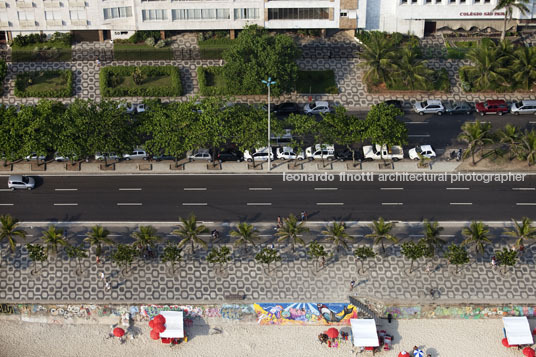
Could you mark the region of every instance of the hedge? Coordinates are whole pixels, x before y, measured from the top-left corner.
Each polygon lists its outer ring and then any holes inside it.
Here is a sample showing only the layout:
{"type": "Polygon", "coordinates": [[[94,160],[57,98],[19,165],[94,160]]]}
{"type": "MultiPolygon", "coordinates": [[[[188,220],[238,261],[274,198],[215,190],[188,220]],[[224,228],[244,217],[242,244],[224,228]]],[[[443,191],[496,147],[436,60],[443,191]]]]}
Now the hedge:
{"type": "Polygon", "coordinates": [[[181,96],[183,91],[180,76],[180,72],[178,68],[173,66],[107,66],[100,69],[100,84],[101,94],[105,97],[127,97],[131,96],[154,97],[166,97],[181,96]],[[140,87],[130,87],[120,86],[121,77],[127,77],[132,75],[136,68],[140,68],[142,74],[149,77],[154,76],[168,76],[172,85],[163,87],[154,86],[146,88],[140,87]]]}
{"type": "Polygon", "coordinates": [[[198,67],[197,70],[198,78],[198,82],[200,90],[201,95],[205,96],[226,95],[232,95],[227,91],[226,87],[218,87],[214,81],[215,77],[222,75],[223,67],[198,67]]]}
{"type": "Polygon", "coordinates": [[[15,82],[14,94],[18,97],[35,97],[56,98],[69,97],[73,95],[73,72],[70,70],[51,70],[47,71],[36,71],[17,74],[15,82]],[[47,78],[61,77],[66,83],[59,88],[55,89],[40,90],[32,89],[32,83],[40,77],[49,77],[47,78]]]}
{"type": "Polygon", "coordinates": [[[214,38],[216,39],[211,39],[200,41],[198,42],[200,53],[201,59],[221,59],[224,51],[231,47],[233,40],[226,38],[214,38]]]}
{"type": "Polygon", "coordinates": [[[424,86],[410,89],[404,83],[401,78],[397,77],[392,77],[391,80],[387,84],[387,90],[404,91],[435,91],[448,92],[450,89],[450,81],[448,75],[448,71],[443,68],[442,69],[434,71],[432,78],[426,82],[424,86]]]}
{"type": "Polygon", "coordinates": [[[148,46],[144,44],[118,44],[114,43],[114,60],[173,60],[173,52],[171,47],[157,48],[148,46]]]}

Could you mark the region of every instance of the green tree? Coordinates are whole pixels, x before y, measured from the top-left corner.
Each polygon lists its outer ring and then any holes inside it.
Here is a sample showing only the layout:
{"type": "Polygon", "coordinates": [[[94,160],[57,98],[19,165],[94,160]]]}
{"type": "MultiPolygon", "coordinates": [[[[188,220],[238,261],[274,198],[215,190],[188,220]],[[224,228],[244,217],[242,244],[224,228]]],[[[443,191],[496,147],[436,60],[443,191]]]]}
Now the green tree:
{"type": "Polygon", "coordinates": [[[84,238],[84,241],[88,242],[91,246],[96,248],[96,256],[99,257],[102,255],[102,245],[114,245],[114,241],[108,237],[110,232],[106,229],[101,226],[97,225],[90,228],[92,229],[86,234],[86,238],[84,238]]]}
{"type": "Polygon", "coordinates": [[[72,259],[76,259],[78,268],[76,271],[77,276],[78,275],[82,275],[83,273],[82,264],[81,262],[82,258],[87,258],[88,256],[86,249],[83,248],[83,246],[78,246],[66,245],[65,248],[68,257],[72,259]]]}
{"type": "Polygon", "coordinates": [[[309,256],[313,257],[315,260],[315,267],[317,272],[320,270],[323,265],[323,263],[328,255],[328,254],[324,247],[316,241],[313,241],[309,243],[307,251],[309,256]]]}
{"type": "Polygon", "coordinates": [[[383,33],[376,31],[371,31],[367,39],[363,41],[362,47],[362,51],[359,55],[363,61],[360,66],[365,68],[365,73],[363,77],[364,83],[373,85],[377,85],[381,83],[386,83],[389,79],[394,68],[394,64],[396,55],[396,49],[394,41],[383,33]]]}
{"type": "Polygon", "coordinates": [[[361,266],[361,273],[365,274],[365,271],[364,264],[366,260],[370,258],[374,258],[376,255],[371,247],[367,246],[359,246],[353,252],[357,262],[358,261],[359,261],[361,266]]]}
{"type": "Polygon", "coordinates": [[[97,120],[95,117],[98,111],[98,107],[96,103],[90,100],[88,101],[79,99],[75,99],[75,101],[69,104],[60,119],[60,129],[58,135],[58,142],[55,149],[61,155],[69,157],[73,163],[76,159],[87,158],[95,154],[88,139],[91,135],[93,128],[93,123],[97,120]]]}
{"type": "Polygon", "coordinates": [[[0,216],[0,243],[7,241],[11,253],[15,253],[16,245],[16,239],[20,238],[23,239],[26,237],[26,230],[19,228],[19,219],[14,219],[11,215],[7,214],[0,216]]]}
{"type": "Polygon", "coordinates": [[[228,116],[228,112],[226,107],[226,103],[222,98],[216,97],[210,97],[208,98],[204,98],[199,105],[200,110],[199,111],[197,120],[190,135],[194,135],[194,142],[199,143],[198,147],[211,148],[214,162],[217,150],[225,143],[226,143],[229,137],[229,127],[226,122],[228,116]]]}
{"type": "Polygon", "coordinates": [[[473,245],[477,253],[484,253],[485,245],[491,243],[488,237],[489,229],[487,225],[482,222],[472,221],[469,227],[463,228],[462,233],[465,239],[461,245],[473,245]]]}
{"type": "Polygon", "coordinates": [[[494,143],[490,133],[491,127],[491,123],[483,123],[477,120],[476,122],[466,122],[461,126],[462,132],[458,136],[458,140],[459,140],[468,144],[468,146],[463,155],[465,159],[471,153],[472,161],[473,165],[476,165],[475,156],[476,152],[483,149],[483,147],[489,144],[494,143]]]}
{"type": "MultiPolygon", "coordinates": [[[[303,114],[290,114],[286,120],[286,125],[291,128],[292,134],[292,139],[289,146],[290,146],[294,149],[296,154],[304,153],[304,148],[306,140],[313,133],[317,132],[318,125],[319,125],[315,117],[303,114]]],[[[294,161],[294,168],[296,165],[296,161],[294,161]]]]}
{"type": "Polygon", "coordinates": [[[23,152],[24,140],[23,132],[24,134],[25,123],[21,123],[18,119],[18,117],[15,106],[10,106],[2,105],[0,108],[0,159],[3,160],[3,166],[7,166],[7,161],[14,161],[28,154],[23,152]]]}
{"type": "Polygon", "coordinates": [[[301,237],[302,234],[307,232],[310,230],[304,226],[305,222],[298,222],[297,218],[294,214],[290,214],[289,217],[284,219],[282,226],[278,228],[276,235],[279,243],[286,242],[290,242],[293,252],[295,252],[295,245],[300,244],[305,245],[304,241],[301,237]]]}
{"type": "Polygon", "coordinates": [[[516,265],[517,261],[517,254],[516,250],[509,249],[505,247],[501,250],[495,251],[495,255],[499,263],[499,264],[503,266],[503,274],[506,274],[507,272],[508,267],[513,267],[516,265]]]}
{"type": "Polygon", "coordinates": [[[536,80],[536,48],[530,47],[521,46],[516,50],[511,66],[514,80],[521,85],[522,88],[526,90],[530,90],[536,80]]]}
{"type": "Polygon", "coordinates": [[[521,134],[517,126],[510,124],[506,124],[504,128],[500,129],[496,132],[496,136],[500,143],[506,144],[511,155],[511,159],[518,155],[518,152],[521,138],[521,134]]]}
{"type": "Polygon", "coordinates": [[[137,252],[135,247],[129,245],[123,244],[118,244],[115,251],[113,252],[111,257],[113,262],[114,262],[121,268],[121,272],[124,277],[130,272],[132,263],[137,252]]]}
{"type": "Polygon", "coordinates": [[[234,243],[235,247],[244,246],[247,253],[248,245],[255,246],[255,242],[260,238],[257,229],[253,227],[254,226],[245,222],[242,222],[238,224],[237,228],[230,233],[231,237],[236,239],[234,243]]]}
{"type": "Polygon", "coordinates": [[[286,35],[280,34],[272,35],[265,29],[256,25],[249,25],[244,28],[232,43],[230,48],[223,52],[223,57],[226,63],[223,67],[223,73],[229,93],[236,94],[263,94],[268,90],[261,80],[271,77],[278,82],[270,88],[272,95],[276,96],[293,91],[297,77],[298,69],[296,62],[300,55],[300,51],[292,38],[286,35]]]}
{"type": "Polygon", "coordinates": [[[345,222],[333,222],[331,225],[326,227],[327,228],[320,233],[324,235],[325,239],[335,246],[335,248],[338,252],[342,246],[346,251],[348,248],[348,241],[351,238],[346,232],[345,222]]]}
{"type": "Polygon", "coordinates": [[[467,250],[462,245],[451,244],[447,250],[446,257],[450,264],[456,265],[456,274],[460,273],[460,267],[468,263],[469,261],[469,256],[467,250]]]}
{"type": "Polygon", "coordinates": [[[382,248],[382,251],[385,255],[386,249],[385,251],[384,241],[389,241],[394,244],[398,243],[398,238],[390,233],[394,226],[394,224],[390,222],[386,222],[382,216],[378,220],[374,220],[371,226],[372,233],[365,235],[365,238],[373,239],[373,244],[376,245],[380,244],[382,248]]]}
{"type": "Polygon", "coordinates": [[[472,82],[476,89],[480,91],[489,90],[496,90],[501,87],[509,85],[505,77],[509,75],[509,69],[505,67],[507,59],[502,53],[501,48],[497,47],[492,41],[483,41],[482,43],[468,51],[465,57],[472,62],[471,66],[464,67],[467,77],[472,79],[472,82]]]}
{"type": "Polygon", "coordinates": [[[516,245],[518,248],[524,245],[524,240],[531,240],[536,239],[536,228],[532,226],[534,225],[531,219],[527,217],[523,217],[520,223],[513,219],[512,218],[513,225],[513,229],[506,229],[504,232],[505,235],[512,237],[516,239],[516,245]]]}
{"type": "Polygon", "coordinates": [[[424,236],[421,240],[425,247],[424,252],[425,256],[430,256],[430,258],[434,257],[437,253],[438,249],[445,244],[444,240],[439,237],[444,228],[440,226],[438,222],[436,221],[431,222],[426,219],[423,223],[424,236]]]}
{"type": "Polygon", "coordinates": [[[409,241],[411,242],[406,242],[401,245],[401,251],[404,256],[411,261],[409,273],[413,273],[413,266],[415,261],[423,257],[425,253],[425,248],[426,246],[422,243],[416,243],[409,241]]]}
{"type": "Polygon", "coordinates": [[[503,28],[501,36],[501,41],[505,39],[506,31],[507,21],[512,19],[514,9],[518,9],[520,13],[524,15],[528,13],[530,9],[526,6],[530,4],[528,0],[499,0],[496,6],[493,10],[504,10],[504,17],[503,28]]]}
{"type": "Polygon", "coordinates": [[[200,235],[208,232],[207,226],[202,225],[198,225],[197,219],[194,214],[190,214],[189,218],[183,218],[179,217],[180,224],[179,228],[173,231],[172,234],[177,235],[182,238],[178,245],[179,248],[183,248],[186,244],[191,243],[191,251],[193,255],[195,249],[194,245],[196,244],[206,248],[207,244],[204,240],[199,237],[200,235]]]}
{"type": "Polygon", "coordinates": [[[65,246],[68,244],[65,238],[63,229],[57,227],[53,225],[50,225],[47,231],[44,232],[41,238],[44,244],[47,244],[45,249],[48,256],[51,252],[53,257],[57,255],[57,249],[58,245],[65,246]]]}
{"type": "Polygon", "coordinates": [[[346,146],[346,148],[352,152],[352,156],[353,166],[355,166],[355,155],[356,151],[354,145],[362,142],[365,137],[365,121],[361,120],[354,116],[348,115],[346,109],[341,106],[337,106],[334,113],[329,113],[323,116],[323,120],[327,131],[331,141],[346,146]]]}
{"type": "Polygon", "coordinates": [[[412,90],[426,88],[427,82],[431,81],[431,76],[433,75],[434,71],[427,67],[427,60],[422,59],[417,47],[406,45],[398,53],[398,58],[395,64],[396,67],[395,71],[407,88],[412,90]]]}
{"type": "Polygon", "coordinates": [[[38,244],[27,244],[26,246],[28,251],[29,257],[33,262],[34,264],[34,269],[31,270],[31,274],[34,275],[38,273],[37,266],[38,262],[42,264],[44,262],[48,259],[48,256],[43,246],[38,244]]]}
{"type": "Polygon", "coordinates": [[[269,276],[271,272],[272,272],[270,268],[272,264],[278,261],[281,261],[281,258],[277,250],[269,248],[263,248],[260,252],[256,254],[255,259],[258,263],[267,265],[266,272],[269,276]]]}
{"type": "Polygon", "coordinates": [[[231,251],[227,246],[222,246],[219,248],[213,248],[209,253],[206,258],[208,263],[215,264],[216,268],[216,273],[224,274],[225,267],[232,258],[230,257],[231,251]]]}
{"type": "Polygon", "coordinates": [[[169,242],[168,243],[165,247],[164,247],[162,256],[161,258],[163,263],[171,263],[171,274],[174,275],[176,274],[176,264],[179,264],[182,260],[182,249],[180,248],[176,245],[169,242]]]}
{"type": "Polygon", "coordinates": [[[536,162],[536,131],[533,129],[529,130],[531,131],[525,130],[521,138],[519,146],[517,153],[519,159],[526,161],[529,167],[536,162]]]}
{"type": "Polygon", "coordinates": [[[402,116],[403,112],[399,109],[385,103],[381,103],[373,106],[368,113],[365,122],[366,131],[365,132],[365,137],[370,140],[372,144],[393,146],[391,145],[403,145],[407,143],[408,135],[407,127],[398,117],[402,116]]]}
{"type": "Polygon", "coordinates": [[[141,254],[145,254],[148,250],[148,246],[154,248],[155,244],[161,240],[161,237],[157,235],[157,229],[152,226],[140,226],[139,231],[131,233],[131,237],[135,239],[134,245],[141,254]]]}

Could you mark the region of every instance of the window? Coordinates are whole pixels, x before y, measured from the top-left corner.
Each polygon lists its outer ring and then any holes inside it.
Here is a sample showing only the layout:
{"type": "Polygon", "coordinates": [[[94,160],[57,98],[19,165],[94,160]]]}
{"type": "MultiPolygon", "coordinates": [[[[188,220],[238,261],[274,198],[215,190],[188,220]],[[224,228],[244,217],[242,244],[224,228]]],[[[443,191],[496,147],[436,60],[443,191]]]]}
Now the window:
{"type": "Polygon", "coordinates": [[[153,9],[149,10],[142,10],[142,17],[143,21],[156,21],[167,20],[167,11],[164,9],[153,9]]]}
{"type": "Polygon", "coordinates": [[[466,0],[460,0],[460,4],[465,4],[466,2],[466,0]]]}
{"type": "Polygon", "coordinates": [[[442,2],[442,0],[436,0],[436,4],[438,4],[442,2]]]}
{"type": "Polygon", "coordinates": [[[234,18],[237,19],[258,19],[259,17],[259,9],[257,8],[243,8],[239,9],[234,9],[234,18]]]}
{"type": "Polygon", "coordinates": [[[230,19],[230,14],[229,9],[172,9],[172,21],[181,20],[205,20],[226,19],[230,19]]]}
{"type": "Polygon", "coordinates": [[[401,4],[407,4],[408,0],[401,0],[401,4]]]}
{"type": "Polygon", "coordinates": [[[432,0],[426,0],[426,4],[428,4],[432,3],[432,0]]]}
{"type": "Polygon", "coordinates": [[[34,13],[33,11],[27,11],[29,12],[23,11],[18,11],[18,19],[22,21],[26,21],[35,20],[34,13]]]}
{"type": "Polygon", "coordinates": [[[456,2],[456,0],[449,0],[449,4],[455,4],[456,2]]]}
{"type": "Polygon", "coordinates": [[[490,3],[490,0],[484,0],[484,3],[490,3]]]}
{"type": "Polygon", "coordinates": [[[348,15],[348,13],[346,12],[341,12],[340,15],[340,17],[347,17],[348,15]]]}
{"type": "Polygon", "coordinates": [[[107,8],[103,9],[104,17],[105,20],[108,19],[123,18],[128,17],[132,17],[132,7],[130,6],[128,7],[123,7],[107,8]]]}
{"type": "Polygon", "coordinates": [[[480,0],[474,0],[475,5],[476,4],[479,4],[480,2],[480,0]]]}
{"type": "Polygon", "coordinates": [[[329,8],[268,8],[268,20],[299,20],[322,19],[329,19],[329,8]]]}
{"type": "Polygon", "coordinates": [[[73,20],[85,20],[86,18],[86,11],[84,10],[70,10],[70,19],[73,20]]]}
{"type": "Polygon", "coordinates": [[[48,20],[61,20],[61,12],[58,10],[54,10],[56,11],[45,11],[45,19],[48,20]]]}
{"type": "Polygon", "coordinates": [[[412,4],[416,4],[417,2],[417,0],[412,0],[411,2],[412,4]]]}

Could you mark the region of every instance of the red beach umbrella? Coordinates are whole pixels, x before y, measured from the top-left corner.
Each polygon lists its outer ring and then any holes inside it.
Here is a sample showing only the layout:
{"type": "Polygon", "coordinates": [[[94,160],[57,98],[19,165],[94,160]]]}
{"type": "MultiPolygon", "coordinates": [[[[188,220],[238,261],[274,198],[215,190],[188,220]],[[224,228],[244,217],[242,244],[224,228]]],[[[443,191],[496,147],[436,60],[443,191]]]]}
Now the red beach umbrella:
{"type": "Polygon", "coordinates": [[[409,357],[409,353],[405,351],[403,351],[399,353],[398,356],[399,357],[409,357]]]}
{"type": "Polygon", "coordinates": [[[150,328],[154,328],[154,320],[150,320],[149,322],[149,326],[150,328]]]}
{"type": "Polygon", "coordinates": [[[158,340],[160,337],[160,333],[155,330],[152,330],[150,333],[150,337],[154,340],[158,340]]]}
{"type": "Polygon", "coordinates": [[[153,330],[159,333],[160,333],[164,332],[166,328],[165,327],[163,324],[154,324],[153,330]]]}
{"type": "Polygon", "coordinates": [[[335,328],[331,327],[333,328],[328,329],[326,333],[327,334],[329,338],[337,338],[339,334],[339,331],[335,328]]]}
{"type": "Polygon", "coordinates": [[[154,323],[157,324],[165,324],[166,320],[165,321],[165,317],[160,314],[158,315],[156,315],[154,319],[154,323]]]}
{"type": "Polygon", "coordinates": [[[125,335],[125,331],[122,328],[116,327],[113,331],[114,336],[119,337],[121,337],[125,335]]]}
{"type": "Polygon", "coordinates": [[[503,338],[502,341],[503,346],[507,347],[511,347],[511,345],[509,345],[507,338],[503,338]]]}
{"type": "Polygon", "coordinates": [[[530,347],[525,347],[523,350],[523,355],[527,357],[535,357],[536,355],[536,354],[535,350],[530,347]]]}

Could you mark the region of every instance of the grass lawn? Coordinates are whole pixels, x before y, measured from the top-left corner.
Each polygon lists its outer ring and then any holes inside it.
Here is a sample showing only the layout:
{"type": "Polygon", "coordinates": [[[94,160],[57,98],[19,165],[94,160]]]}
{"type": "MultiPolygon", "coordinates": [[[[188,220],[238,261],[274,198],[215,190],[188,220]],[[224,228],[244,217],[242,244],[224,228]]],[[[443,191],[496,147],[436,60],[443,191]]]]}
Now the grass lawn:
{"type": "Polygon", "coordinates": [[[38,71],[21,73],[17,75],[15,83],[15,95],[18,97],[67,97],[72,95],[72,71],[68,70],[58,70],[56,71],[38,71]]]}
{"type": "Polygon", "coordinates": [[[12,62],[30,62],[34,61],[39,62],[60,62],[71,61],[72,57],[72,53],[71,46],[57,43],[53,44],[45,43],[40,44],[33,44],[21,47],[17,46],[12,46],[12,62]],[[46,48],[38,51],[34,51],[35,47],[46,48]]]}
{"type": "Polygon", "coordinates": [[[215,87],[217,89],[223,89],[226,87],[226,83],[225,79],[222,74],[211,72],[207,72],[206,75],[206,81],[207,81],[206,85],[211,87],[215,87]]]}
{"type": "Polygon", "coordinates": [[[173,60],[173,53],[170,47],[156,48],[148,45],[144,43],[137,44],[129,43],[114,43],[114,60],[173,60]]]}
{"type": "Polygon", "coordinates": [[[298,76],[296,85],[296,89],[298,93],[307,94],[322,94],[326,93],[333,94],[338,94],[339,92],[335,80],[335,76],[333,70],[326,70],[324,71],[298,71],[298,76]]]}
{"type": "Polygon", "coordinates": [[[172,83],[171,78],[167,75],[155,75],[153,76],[147,76],[140,85],[135,84],[132,76],[127,76],[121,77],[121,82],[115,87],[134,88],[144,89],[149,88],[154,88],[158,87],[162,88],[171,87],[172,83]]]}
{"type": "Polygon", "coordinates": [[[108,66],[102,68],[99,74],[100,78],[101,93],[106,97],[142,96],[155,97],[182,96],[182,87],[179,69],[173,66],[142,66],[138,67],[133,66],[108,66]],[[140,85],[134,82],[134,74],[137,68],[142,72],[142,79],[140,85]]]}
{"type": "Polygon", "coordinates": [[[198,42],[200,50],[200,54],[202,59],[221,59],[224,51],[232,45],[233,40],[226,38],[220,39],[211,39],[198,42]]]}

